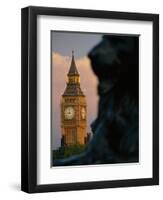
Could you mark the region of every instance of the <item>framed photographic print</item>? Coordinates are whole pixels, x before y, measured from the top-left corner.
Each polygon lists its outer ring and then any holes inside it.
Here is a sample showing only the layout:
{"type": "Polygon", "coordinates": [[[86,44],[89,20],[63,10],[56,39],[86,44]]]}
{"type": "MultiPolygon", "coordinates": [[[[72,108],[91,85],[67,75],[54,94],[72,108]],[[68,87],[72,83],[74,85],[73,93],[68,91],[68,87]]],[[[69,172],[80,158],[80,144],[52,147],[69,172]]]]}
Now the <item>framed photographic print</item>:
{"type": "Polygon", "coordinates": [[[22,144],[21,165],[22,190],[29,193],[59,191],[106,188],[153,185],[159,185],[159,18],[158,14],[130,13],[105,11],[39,7],[30,6],[22,9],[22,110],[22,144]]]}

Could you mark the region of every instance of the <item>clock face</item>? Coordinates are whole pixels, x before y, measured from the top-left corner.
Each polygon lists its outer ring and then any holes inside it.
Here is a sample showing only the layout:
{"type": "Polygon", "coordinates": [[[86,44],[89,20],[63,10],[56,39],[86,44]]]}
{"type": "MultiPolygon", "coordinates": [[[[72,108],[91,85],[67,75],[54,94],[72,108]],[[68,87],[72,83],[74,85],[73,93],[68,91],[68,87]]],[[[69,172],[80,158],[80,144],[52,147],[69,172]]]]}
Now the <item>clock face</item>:
{"type": "Polygon", "coordinates": [[[84,107],[82,107],[81,110],[81,118],[84,119],[86,118],[86,111],[84,107]]]}
{"type": "Polygon", "coordinates": [[[73,119],[75,112],[73,107],[66,107],[64,111],[65,120],[66,119],[73,119]]]}

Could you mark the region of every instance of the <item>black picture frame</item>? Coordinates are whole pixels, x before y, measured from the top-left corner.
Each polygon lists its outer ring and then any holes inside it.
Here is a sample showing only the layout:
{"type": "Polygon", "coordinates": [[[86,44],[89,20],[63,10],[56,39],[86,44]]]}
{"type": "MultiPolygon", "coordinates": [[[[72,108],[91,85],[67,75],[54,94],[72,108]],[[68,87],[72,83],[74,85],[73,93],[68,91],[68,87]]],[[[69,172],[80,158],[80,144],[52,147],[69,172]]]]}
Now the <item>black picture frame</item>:
{"type": "Polygon", "coordinates": [[[21,190],[29,193],[76,190],[106,188],[125,187],[136,186],[159,185],[159,14],[132,13],[124,12],[101,11],[95,10],[69,9],[61,8],[39,7],[30,6],[22,9],[21,16],[21,78],[22,76],[21,83],[21,132],[21,190]],[[144,178],[136,179],[104,181],[86,182],[39,185],[37,183],[37,15],[65,16],[90,18],[111,19],[116,19],[144,21],[151,21],[153,24],[153,178],[144,178]]]}

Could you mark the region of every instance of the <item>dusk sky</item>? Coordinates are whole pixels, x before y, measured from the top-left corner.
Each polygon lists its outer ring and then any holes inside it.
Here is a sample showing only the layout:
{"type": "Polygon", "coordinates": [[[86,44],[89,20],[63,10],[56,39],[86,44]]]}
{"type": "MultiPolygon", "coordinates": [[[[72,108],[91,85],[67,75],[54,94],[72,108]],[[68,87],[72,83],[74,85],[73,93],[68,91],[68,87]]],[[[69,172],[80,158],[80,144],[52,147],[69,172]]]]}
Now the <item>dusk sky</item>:
{"type": "Polygon", "coordinates": [[[63,93],[66,86],[67,76],[68,71],[71,63],[72,50],[74,50],[74,53],[76,65],[79,72],[80,73],[81,87],[82,90],[86,96],[87,104],[87,132],[91,132],[90,125],[95,118],[96,118],[97,112],[98,95],[97,94],[97,79],[92,70],[91,69],[90,61],[87,55],[90,50],[98,43],[100,42],[102,36],[101,34],[97,34],[69,32],[57,32],[53,31],[51,35],[52,43],[52,149],[57,149],[60,145],[61,136],[60,119],[60,104],[61,96],[63,93]]]}

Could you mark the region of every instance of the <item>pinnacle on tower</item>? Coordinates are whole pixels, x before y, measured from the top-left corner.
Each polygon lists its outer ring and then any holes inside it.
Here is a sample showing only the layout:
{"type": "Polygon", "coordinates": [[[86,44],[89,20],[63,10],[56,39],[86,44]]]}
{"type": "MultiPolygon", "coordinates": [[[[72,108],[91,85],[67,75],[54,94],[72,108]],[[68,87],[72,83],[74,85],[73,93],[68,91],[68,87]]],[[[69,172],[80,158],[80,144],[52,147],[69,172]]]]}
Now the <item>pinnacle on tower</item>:
{"type": "Polygon", "coordinates": [[[74,50],[72,50],[72,58],[71,65],[69,70],[68,75],[79,75],[78,71],[77,70],[76,64],[75,63],[74,54],[74,50]]]}

